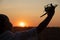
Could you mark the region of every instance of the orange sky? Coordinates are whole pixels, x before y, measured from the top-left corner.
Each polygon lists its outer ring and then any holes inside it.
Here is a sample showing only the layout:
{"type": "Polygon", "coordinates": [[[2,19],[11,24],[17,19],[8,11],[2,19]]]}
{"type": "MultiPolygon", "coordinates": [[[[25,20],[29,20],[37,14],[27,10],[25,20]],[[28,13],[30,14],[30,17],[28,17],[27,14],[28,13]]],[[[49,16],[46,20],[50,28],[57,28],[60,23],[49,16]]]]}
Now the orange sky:
{"type": "Polygon", "coordinates": [[[54,1],[50,0],[0,0],[0,13],[6,14],[7,15],[14,26],[18,26],[18,22],[19,22],[23,21],[27,23],[28,26],[36,26],[43,21],[45,17],[40,18],[40,17],[44,12],[44,5],[49,4],[47,3],[51,3],[58,4],[58,8],[57,6],[55,14],[53,18],[48,26],[60,26],[60,18],[59,20],[60,14],[60,0],[52,0],[54,1]]]}

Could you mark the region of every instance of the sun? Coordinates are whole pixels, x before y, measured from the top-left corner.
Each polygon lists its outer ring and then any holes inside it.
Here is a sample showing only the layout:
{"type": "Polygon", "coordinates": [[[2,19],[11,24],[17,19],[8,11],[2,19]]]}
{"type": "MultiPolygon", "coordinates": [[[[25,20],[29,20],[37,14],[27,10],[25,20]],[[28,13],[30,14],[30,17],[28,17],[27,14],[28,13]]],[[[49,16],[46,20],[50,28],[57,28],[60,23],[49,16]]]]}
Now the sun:
{"type": "Polygon", "coordinates": [[[19,25],[21,27],[25,27],[27,25],[23,22],[20,22],[19,25]]]}

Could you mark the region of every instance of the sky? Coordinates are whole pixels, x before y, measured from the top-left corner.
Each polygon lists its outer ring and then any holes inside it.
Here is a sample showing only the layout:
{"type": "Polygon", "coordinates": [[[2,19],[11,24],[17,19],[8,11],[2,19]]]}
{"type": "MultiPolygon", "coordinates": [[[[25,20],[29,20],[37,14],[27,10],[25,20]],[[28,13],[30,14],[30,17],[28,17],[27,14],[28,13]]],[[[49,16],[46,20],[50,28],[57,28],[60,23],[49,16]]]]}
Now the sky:
{"type": "Polygon", "coordinates": [[[59,20],[60,14],[60,0],[0,0],[0,15],[1,13],[4,14],[8,16],[10,20],[13,25],[14,26],[18,26],[18,23],[22,21],[26,23],[28,27],[29,26],[38,26],[46,17],[47,16],[41,17],[40,16],[45,13],[44,10],[44,6],[51,3],[56,4],[58,4],[58,7],[56,9],[55,14],[53,18],[49,24],[48,26],[60,26],[60,18],[59,20]]]}

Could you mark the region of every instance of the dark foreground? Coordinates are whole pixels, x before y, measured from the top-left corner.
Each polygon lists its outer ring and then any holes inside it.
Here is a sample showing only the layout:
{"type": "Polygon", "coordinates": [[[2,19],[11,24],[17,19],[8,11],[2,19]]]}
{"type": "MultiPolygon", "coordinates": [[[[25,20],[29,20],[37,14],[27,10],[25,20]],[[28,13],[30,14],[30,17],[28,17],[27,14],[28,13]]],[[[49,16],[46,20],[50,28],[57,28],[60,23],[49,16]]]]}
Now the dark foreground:
{"type": "MultiPolygon", "coordinates": [[[[49,27],[45,29],[40,33],[40,39],[43,40],[60,40],[60,28],[58,27],[49,27]]],[[[18,27],[14,27],[14,32],[19,31],[23,31],[28,30],[32,28],[34,27],[28,27],[30,28],[25,27],[25,28],[18,27]]]]}

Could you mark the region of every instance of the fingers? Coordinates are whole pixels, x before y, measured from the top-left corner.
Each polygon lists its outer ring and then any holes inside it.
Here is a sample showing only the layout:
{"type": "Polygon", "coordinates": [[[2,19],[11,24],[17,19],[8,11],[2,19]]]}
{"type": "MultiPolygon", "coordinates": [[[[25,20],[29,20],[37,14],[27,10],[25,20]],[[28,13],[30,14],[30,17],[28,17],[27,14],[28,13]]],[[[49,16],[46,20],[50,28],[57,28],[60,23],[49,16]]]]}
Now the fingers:
{"type": "Polygon", "coordinates": [[[42,17],[48,13],[46,13],[41,16],[39,17],[42,17]]]}
{"type": "Polygon", "coordinates": [[[53,5],[52,3],[47,5],[43,8],[55,7],[57,7],[57,5],[53,5]]]}
{"type": "Polygon", "coordinates": [[[46,13],[41,16],[42,17],[47,14],[50,15],[53,11],[54,13],[54,11],[57,6],[58,5],[53,5],[52,3],[50,4],[49,4],[45,6],[44,5],[45,11],[46,13]]]}
{"type": "Polygon", "coordinates": [[[55,7],[57,7],[57,5],[53,5],[52,3],[50,4],[49,4],[44,7],[46,12],[47,11],[57,8],[55,7]]]}
{"type": "Polygon", "coordinates": [[[57,6],[59,5],[55,5],[55,9],[57,6]]]}
{"type": "Polygon", "coordinates": [[[52,5],[49,4],[47,5],[45,5],[44,8],[50,7],[52,5]]]}

